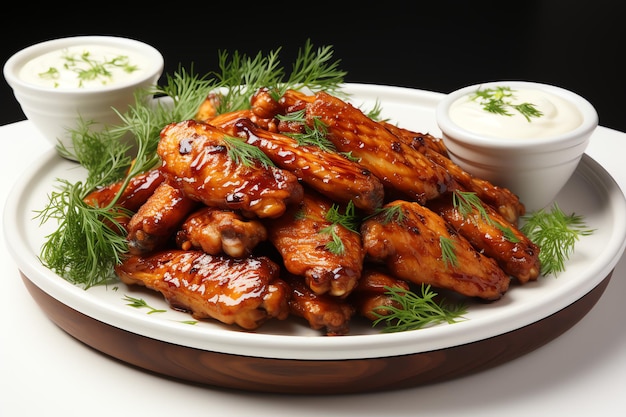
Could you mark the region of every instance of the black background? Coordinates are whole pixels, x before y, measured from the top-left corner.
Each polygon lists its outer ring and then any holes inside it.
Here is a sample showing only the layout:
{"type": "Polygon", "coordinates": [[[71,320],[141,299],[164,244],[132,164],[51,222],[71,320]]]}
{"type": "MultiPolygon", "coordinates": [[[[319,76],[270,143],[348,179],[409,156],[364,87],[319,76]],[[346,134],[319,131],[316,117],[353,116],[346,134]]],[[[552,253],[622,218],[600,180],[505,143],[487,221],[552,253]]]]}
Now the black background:
{"type": "MultiPolygon", "coordinates": [[[[169,3],[165,5],[105,2],[68,6],[51,3],[39,8],[26,4],[5,7],[0,27],[2,63],[20,49],[38,42],[58,37],[80,35],[115,35],[135,38],[155,46],[165,57],[165,72],[171,74],[181,65],[200,73],[217,70],[218,51],[238,52],[252,56],[280,48],[281,61],[287,69],[308,38],[316,47],[330,45],[343,70],[348,71],[346,82],[372,83],[411,87],[445,93],[466,85],[488,81],[512,79],[544,82],[572,90],[587,98],[598,110],[601,125],[626,132],[626,87],[624,58],[626,54],[626,23],[621,2],[608,0],[499,2],[479,1],[400,2],[388,1],[351,3],[346,5],[336,2],[271,2],[248,5],[239,2],[169,3]]],[[[24,116],[4,79],[0,84],[0,125],[22,120],[24,116]]]]}

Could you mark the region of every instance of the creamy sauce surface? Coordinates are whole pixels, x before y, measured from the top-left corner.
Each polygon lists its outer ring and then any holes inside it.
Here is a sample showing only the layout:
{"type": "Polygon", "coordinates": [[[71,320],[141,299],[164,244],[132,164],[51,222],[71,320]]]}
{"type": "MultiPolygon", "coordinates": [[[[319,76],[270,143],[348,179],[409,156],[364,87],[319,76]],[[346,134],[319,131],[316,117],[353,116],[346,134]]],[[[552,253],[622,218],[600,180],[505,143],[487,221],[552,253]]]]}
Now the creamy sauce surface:
{"type": "Polygon", "coordinates": [[[46,53],[34,58],[26,63],[19,72],[19,76],[23,81],[45,87],[68,90],[98,89],[118,85],[141,76],[148,67],[147,59],[134,51],[117,47],[111,47],[93,44],[86,44],[60,49],[46,53]]]}
{"type": "Polygon", "coordinates": [[[449,115],[453,122],[469,131],[496,138],[546,138],[569,132],[582,124],[583,117],[579,110],[570,102],[553,94],[537,89],[519,89],[511,88],[512,96],[505,99],[509,103],[514,104],[530,103],[543,114],[538,117],[530,117],[529,121],[524,115],[512,108],[507,107],[508,116],[489,112],[484,109],[480,100],[472,99],[473,93],[460,98],[451,105],[449,115]]]}

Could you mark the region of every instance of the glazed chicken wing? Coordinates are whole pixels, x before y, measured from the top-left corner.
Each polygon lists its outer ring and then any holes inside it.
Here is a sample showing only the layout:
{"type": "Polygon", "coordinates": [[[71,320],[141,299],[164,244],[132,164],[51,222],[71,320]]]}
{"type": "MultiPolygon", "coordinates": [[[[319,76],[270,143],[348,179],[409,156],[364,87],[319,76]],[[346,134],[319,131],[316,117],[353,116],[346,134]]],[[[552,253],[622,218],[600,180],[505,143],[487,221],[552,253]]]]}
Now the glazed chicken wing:
{"type": "Polygon", "coordinates": [[[413,148],[423,153],[423,149],[429,149],[447,157],[448,153],[447,149],[442,139],[427,133],[415,132],[405,128],[400,127],[386,121],[382,121],[381,124],[383,126],[402,141],[413,148]]]}
{"type": "Polygon", "coordinates": [[[418,284],[429,284],[435,287],[453,290],[463,295],[490,300],[499,299],[508,289],[511,279],[497,264],[494,260],[476,251],[466,239],[454,232],[440,216],[418,203],[398,200],[385,205],[385,209],[400,210],[396,214],[394,220],[388,221],[385,216],[388,212],[382,212],[365,220],[362,225],[361,230],[364,248],[369,259],[385,264],[390,272],[397,277],[418,284]]]}
{"type": "Polygon", "coordinates": [[[261,242],[267,239],[267,232],[265,226],[258,220],[245,218],[235,211],[204,206],[193,213],[185,220],[180,229],[176,234],[176,244],[184,250],[200,249],[207,253],[214,255],[225,254],[237,258],[251,255],[254,248],[261,242]]]}
{"type": "MultiPolygon", "coordinates": [[[[153,193],[156,188],[164,181],[165,177],[159,169],[154,169],[137,175],[130,179],[126,187],[121,193],[111,210],[114,213],[120,213],[115,219],[120,226],[115,227],[106,219],[104,224],[108,224],[112,229],[119,229],[120,234],[125,234],[130,217],[129,212],[134,213],[140,208],[153,193]]],[[[121,190],[125,180],[121,180],[114,183],[96,189],[87,195],[84,199],[85,203],[95,207],[103,208],[111,204],[121,190]]]]}
{"type": "MultiPolygon", "coordinates": [[[[289,136],[267,129],[267,125],[273,125],[263,118],[264,127],[258,125],[259,117],[249,110],[223,113],[206,122],[233,135],[245,139],[247,143],[259,148],[278,166],[295,174],[300,181],[337,202],[344,203],[351,201],[361,210],[370,213],[381,206],[384,198],[384,190],[382,182],[364,167],[352,161],[337,153],[325,150],[317,146],[299,144],[297,140],[289,136]]],[[[275,100],[271,111],[278,113],[278,104],[275,100]]],[[[257,94],[257,98],[266,96],[267,94],[257,94]]],[[[262,103],[271,102],[269,98],[262,103]]]]}
{"type": "Polygon", "coordinates": [[[290,313],[296,317],[300,317],[306,320],[311,328],[315,330],[323,330],[327,336],[332,336],[349,334],[350,320],[354,313],[354,307],[343,298],[335,297],[328,294],[317,294],[308,287],[301,277],[289,275],[282,278],[291,287],[291,295],[289,301],[290,313]]]}
{"type": "Polygon", "coordinates": [[[288,212],[279,218],[266,221],[269,241],[276,247],[282,257],[286,269],[293,274],[303,277],[308,286],[317,294],[327,293],[339,297],[346,297],[357,284],[361,274],[364,255],[359,234],[327,219],[326,215],[332,207],[332,202],[317,192],[307,189],[301,204],[290,208],[288,212]],[[327,246],[333,243],[333,234],[343,245],[343,251],[333,251],[327,246]]]}
{"type": "MultiPolygon", "coordinates": [[[[135,213],[139,208],[153,193],[156,188],[164,181],[165,177],[160,169],[153,169],[135,176],[131,179],[119,198],[116,204],[135,213]]],[[[103,207],[111,203],[119,192],[122,186],[124,181],[120,180],[107,186],[101,187],[88,194],[84,201],[93,206],[103,207]]]]}
{"type": "Polygon", "coordinates": [[[143,255],[163,247],[174,234],[181,224],[198,203],[186,196],[177,188],[164,181],[156,188],[154,192],[130,219],[127,225],[128,232],[127,237],[129,252],[134,255],[143,255]]]}
{"type": "MultiPolygon", "coordinates": [[[[467,239],[478,251],[495,260],[506,273],[516,278],[521,284],[538,278],[541,269],[539,257],[540,248],[535,244],[514,225],[505,220],[501,215],[488,205],[481,205],[480,208],[470,204],[464,204],[463,210],[453,203],[453,195],[447,194],[437,199],[429,201],[427,205],[430,209],[437,213],[461,235],[467,239]]],[[[457,195],[458,199],[464,199],[463,194],[457,195]]]]}
{"type": "Polygon", "coordinates": [[[212,318],[226,324],[236,324],[247,330],[255,329],[271,318],[284,319],[289,315],[288,299],[290,291],[285,282],[279,279],[279,266],[266,257],[250,257],[239,259],[209,255],[201,251],[168,250],[156,253],[146,257],[132,256],[116,267],[116,272],[122,282],[131,285],[141,285],[160,292],[173,308],[189,312],[197,319],[212,318]]]}
{"type": "Polygon", "coordinates": [[[248,217],[278,217],[282,215],[289,204],[296,203],[302,199],[303,189],[296,176],[288,171],[271,166],[265,166],[256,160],[250,164],[242,163],[230,156],[225,132],[207,124],[190,120],[166,126],[162,131],[157,151],[163,162],[162,169],[186,195],[209,206],[235,210],[239,210],[248,217]]]}
{"type": "Polygon", "coordinates": [[[294,138],[278,133],[274,133],[258,128],[248,119],[240,119],[233,125],[237,135],[246,139],[247,143],[259,147],[276,165],[293,173],[304,183],[335,201],[342,204],[352,201],[356,207],[370,214],[382,205],[384,195],[383,184],[369,170],[337,153],[326,151],[316,146],[300,145],[294,138]]]}
{"type": "Polygon", "coordinates": [[[423,203],[449,190],[454,184],[448,172],[441,166],[432,162],[421,153],[399,140],[381,124],[371,119],[354,106],[336,97],[320,91],[313,102],[307,106],[306,114],[307,122],[312,126],[315,118],[326,124],[328,131],[328,138],[340,152],[350,153],[366,168],[379,178],[388,190],[392,190],[389,194],[423,203]]]}
{"type": "Polygon", "coordinates": [[[378,315],[383,315],[387,312],[386,307],[392,307],[399,308],[402,307],[387,294],[388,288],[396,288],[405,291],[409,291],[410,287],[407,281],[402,279],[397,278],[380,269],[372,267],[364,267],[359,283],[350,296],[350,300],[360,315],[372,321],[377,320],[378,315]]]}

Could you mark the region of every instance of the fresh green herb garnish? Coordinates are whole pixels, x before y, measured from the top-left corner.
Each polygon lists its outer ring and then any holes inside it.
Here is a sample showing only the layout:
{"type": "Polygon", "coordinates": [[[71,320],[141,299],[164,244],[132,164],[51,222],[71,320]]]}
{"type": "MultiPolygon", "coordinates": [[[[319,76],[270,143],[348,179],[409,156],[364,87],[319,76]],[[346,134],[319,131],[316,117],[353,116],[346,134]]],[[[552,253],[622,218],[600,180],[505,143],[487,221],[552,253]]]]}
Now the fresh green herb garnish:
{"type": "Polygon", "coordinates": [[[360,162],[360,158],[353,155],[352,152],[352,151],[348,152],[340,152],[340,154],[350,161],[356,162],[360,162]]]}
{"type": "Polygon", "coordinates": [[[487,221],[492,222],[491,218],[486,211],[480,199],[475,192],[468,192],[457,190],[455,190],[452,195],[453,201],[453,206],[457,208],[464,219],[473,214],[474,210],[478,211],[481,217],[487,221]]]}
{"type": "Polygon", "coordinates": [[[270,158],[259,148],[253,145],[248,144],[244,140],[235,137],[225,136],[223,139],[227,145],[230,158],[237,163],[246,166],[252,166],[256,160],[266,167],[274,166],[274,165],[270,158]]]}
{"type": "Polygon", "coordinates": [[[129,302],[127,305],[136,308],[145,308],[149,309],[149,310],[148,314],[159,313],[163,313],[167,311],[162,309],[157,309],[149,305],[148,304],[145,300],[138,298],[132,297],[127,295],[122,299],[129,302]]]}
{"type": "Polygon", "coordinates": [[[301,123],[304,129],[304,133],[287,133],[287,135],[295,139],[300,145],[311,146],[316,146],[325,151],[330,152],[336,152],[336,148],[332,142],[327,138],[328,130],[326,124],[317,117],[313,117],[313,127],[309,126],[305,119],[305,110],[300,110],[286,115],[276,115],[277,119],[284,121],[301,123]]]}
{"type": "Polygon", "coordinates": [[[512,229],[497,222],[488,214],[483,203],[475,192],[468,192],[457,190],[453,191],[453,206],[457,208],[462,217],[466,219],[473,214],[474,210],[478,212],[481,218],[485,220],[490,225],[494,226],[499,229],[507,240],[514,243],[520,241],[514,233],[512,229]]]}
{"type": "MultiPolygon", "coordinates": [[[[81,182],[58,181],[58,191],[51,192],[48,205],[37,214],[42,224],[53,219],[58,223],[57,229],[47,237],[41,251],[41,260],[44,265],[72,283],[86,288],[109,282],[115,277],[113,269],[127,251],[125,232],[119,218],[131,215],[114,207],[131,178],[156,166],[160,161],[156,152],[161,128],[170,123],[192,119],[210,92],[225,92],[218,111],[222,113],[250,107],[250,98],[260,86],[279,91],[304,88],[321,88],[331,91],[338,89],[345,73],[337,69],[337,63],[331,63],[331,47],[320,48],[317,55],[308,41],[303,51],[299,52],[292,74],[284,81],[286,73],[278,60],[278,50],[269,53],[267,57],[261,55],[251,58],[235,53],[229,63],[227,53],[220,54],[220,72],[199,76],[192,71],[188,72],[181,68],[173,75],[166,75],[165,86],[136,92],[136,102],[125,114],[120,114],[120,123],[97,132],[89,130],[90,122],[80,122],[78,127],[72,131],[73,149],[59,148],[60,153],[77,160],[87,171],[86,179],[81,182]],[[108,185],[119,180],[125,181],[118,194],[111,203],[104,207],[92,207],[83,199],[97,187],[108,185]],[[159,100],[150,100],[155,95],[159,100]]],[[[244,158],[240,153],[236,158],[244,158]]]]}
{"type": "Polygon", "coordinates": [[[514,96],[514,91],[509,87],[501,86],[493,88],[478,89],[471,97],[471,99],[480,103],[485,111],[499,115],[510,116],[513,114],[508,111],[512,109],[524,116],[529,123],[532,117],[541,117],[543,114],[534,104],[525,102],[524,103],[516,104],[511,100],[514,96]]]}
{"type": "Polygon", "coordinates": [[[340,60],[331,61],[333,54],[333,50],[331,46],[323,46],[314,50],[312,43],[307,40],[303,48],[299,50],[298,56],[292,68],[292,70],[286,82],[277,86],[278,97],[282,96],[287,89],[308,89],[312,91],[318,91],[323,90],[331,94],[343,95],[340,89],[347,72],[339,68],[340,60]]]}
{"type": "Polygon", "coordinates": [[[57,220],[58,226],[56,231],[48,235],[41,251],[41,260],[44,265],[75,285],[82,285],[87,288],[97,284],[105,283],[113,278],[113,266],[121,261],[121,255],[127,251],[127,242],[125,238],[125,230],[118,220],[120,216],[131,215],[119,210],[111,210],[111,205],[101,208],[89,206],[82,200],[86,196],[84,183],[71,183],[65,180],[59,180],[59,190],[50,193],[48,205],[37,214],[42,224],[51,219],[57,220]]]}
{"type": "Polygon", "coordinates": [[[339,211],[339,207],[337,204],[333,204],[333,205],[326,215],[326,220],[335,224],[339,224],[349,230],[354,232],[358,232],[359,219],[356,215],[355,207],[353,202],[349,201],[346,206],[345,210],[343,214],[339,211]]]}
{"type": "Polygon", "coordinates": [[[379,317],[373,323],[373,327],[382,322],[387,323],[382,332],[397,332],[420,329],[425,326],[437,324],[445,322],[450,324],[454,323],[466,313],[466,307],[462,304],[447,305],[442,301],[438,303],[435,298],[438,294],[431,290],[430,285],[421,284],[421,295],[395,287],[385,287],[386,293],[400,307],[388,306],[381,306],[374,309],[373,314],[379,317]]]}
{"type": "Polygon", "coordinates": [[[337,254],[341,254],[345,251],[345,246],[336,231],[338,225],[358,234],[358,228],[359,220],[355,212],[355,207],[352,201],[349,201],[343,214],[339,210],[339,206],[335,204],[332,205],[330,209],[326,214],[325,219],[332,224],[320,230],[319,233],[329,234],[331,237],[331,241],[326,244],[326,248],[332,253],[337,254]]]}
{"type": "Polygon", "coordinates": [[[390,205],[375,210],[374,213],[366,217],[366,219],[375,216],[380,215],[382,216],[381,223],[386,224],[393,222],[402,225],[405,219],[403,211],[401,205],[390,205]]]}
{"type": "Polygon", "coordinates": [[[55,81],[60,78],[60,73],[58,69],[54,67],[50,67],[47,71],[39,73],[38,76],[43,79],[51,80],[53,81],[53,85],[55,88],[59,86],[59,82],[55,81]]]}
{"type": "Polygon", "coordinates": [[[159,118],[150,116],[153,111],[143,106],[138,106],[124,115],[119,115],[124,124],[99,133],[88,132],[88,126],[84,124],[72,133],[75,147],[72,152],[62,147],[60,153],[74,155],[88,172],[84,182],[71,183],[65,180],[58,180],[58,191],[50,193],[48,205],[36,214],[42,224],[54,218],[59,223],[56,231],[47,236],[41,252],[41,258],[44,265],[72,283],[89,287],[106,282],[113,277],[113,266],[121,262],[121,257],[127,250],[125,230],[120,221],[130,216],[129,212],[115,207],[121,192],[105,207],[95,207],[85,203],[84,198],[99,185],[106,185],[124,178],[123,190],[132,177],[155,166],[160,161],[155,151],[162,123],[154,124],[159,118]],[[134,136],[137,153],[134,161],[128,156],[129,145],[122,145],[122,137],[127,134],[134,136]]]}
{"type": "Polygon", "coordinates": [[[582,217],[573,213],[566,215],[555,202],[550,212],[541,209],[522,219],[526,222],[521,227],[521,231],[533,242],[540,247],[540,257],[542,275],[557,274],[565,270],[565,262],[573,252],[577,241],[583,236],[591,235],[595,230],[587,228],[582,217]]]}
{"type": "Polygon", "coordinates": [[[453,240],[447,237],[440,236],[440,246],[442,254],[442,260],[446,267],[456,267],[458,264],[458,259],[455,252],[455,245],[453,240]]]}
{"type": "Polygon", "coordinates": [[[368,117],[374,120],[380,121],[380,116],[382,111],[382,107],[377,99],[373,108],[365,113],[368,117]]]}
{"type": "Polygon", "coordinates": [[[268,88],[275,99],[280,98],[288,89],[319,91],[338,92],[346,73],[338,68],[339,60],[331,61],[333,55],[332,46],[325,46],[314,50],[312,43],[308,39],[303,47],[298,51],[298,55],[289,74],[280,64],[279,58],[280,48],[270,52],[265,56],[259,53],[253,58],[235,51],[232,56],[222,50],[219,54],[219,62],[220,72],[214,74],[220,87],[228,87],[218,107],[218,113],[250,108],[250,97],[261,87],[268,88]]]}

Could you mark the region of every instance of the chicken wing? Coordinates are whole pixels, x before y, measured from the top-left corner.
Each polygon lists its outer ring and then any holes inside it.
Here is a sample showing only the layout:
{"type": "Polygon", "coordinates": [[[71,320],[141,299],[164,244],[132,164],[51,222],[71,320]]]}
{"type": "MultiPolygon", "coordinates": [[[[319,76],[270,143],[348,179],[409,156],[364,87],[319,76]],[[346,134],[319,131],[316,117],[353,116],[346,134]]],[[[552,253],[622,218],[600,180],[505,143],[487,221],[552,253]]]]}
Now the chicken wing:
{"type": "Polygon", "coordinates": [[[358,109],[345,101],[324,92],[318,92],[314,101],[307,106],[306,114],[307,122],[312,126],[317,118],[326,125],[328,130],[327,137],[340,152],[350,153],[362,165],[379,178],[390,192],[387,193],[423,203],[449,190],[454,183],[449,174],[444,168],[432,162],[421,153],[399,140],[381,124],[371,119],[358,109]]]}
{"type": "Polygon", "coordinates": [[[141,285],[160,292],[173,308],[190,312],[195,319],[212,318],[226,324],[238,324],[242,329],[253,330],[271,318],[284,319],[289,315],[288,298],[291,290],[279,277],[279,266],[266,257],[250,257],[239,259],[210,255],[200,251],[169,250],[156,253],[147,257],[131,256],[122,263],[116,266],[115,270],[121,281],[130,285],[141,285]]]}
{"type": "Polygon", "coordinates": [[[448,155],[448,151],[442,139],[427,133],[415,132],[411,130],[397,126],[387,121],[382,121],[381,124],[383,126],[393,134],[405,143],[418,151],[423,152],[424,147],[447,157],[448,155]]]}
{"type": "Polygon", "coordinates": [[[198,203],[186,196],[177,188],[164,181],[156,188],[154,192],[130,219],[127,225],[128,232],[127,237],[129,252],[134,255],[142,255],[152,252],[157,249],[161,249],[174,234],[181,224],[198,203]]]}
{"type": "Polygon", "coordinates": [[[281,218],[267,220],[268,239],[281,255],[286,269],[293,274],[303,277],[308,286],[317,294],[328,293],[337,297],[346,297],[357,284],[361,274],[364,255],[359,234],[327,219],[326,216],[333,206],[332,202],[317,192],[307,189],[301,204],[290,208],[281,218]],[[343,250],[330,250],[334,240],[342,243],[343,250]]]}
{"type": "Polygon", "coordinates": [[[350,325],[350,320],[354,313],[354,307],[343,298],[335,297],[328,294],[317,294],[310,289],[300,276],[287,275],[282,278],[291,287],[291,295],[289,301],[290,312],[293,316],[300,317],[306,320],[311,328],[315,330],[323,330],[327,336],[331,336],[344,335],[349,333],[350,325]]]}
{"type": "Polygon", "coordinates": [[[235,211],[204,206],[193,213],[185,220],[180,229],[176,234],[176,245],[185,250],[200,249],[207,253],[214,255],[225,254],[237,258],[251,255],[254,248],[261,242],[267,240],[267,232],[265,226],[258,220],[245,218],[235,211]]]}
{"type": "Polygon", "coordinates": [[[210,206],[241,211],[247,217],[280,217],[288,205],[301,201],[303,192],[302,186],[295,175],[287,171],[271,166],[267,166],[254,159],[250,164],[242,163],[230,156],[225,132],[208,124],[190,120],[168,125],[163,129],[157,151],[163,162],[162,169],[187,196],[210,206]]]}
{"type": "MultiPolygon", "coordinates": [[[[430,209],[437,213],[461,235],[467,239],[477,250],[489,257],[495,259],[499,266],[508,274],[516,278],[521,284],[538,278],[541,268],[539,256],[540,248],[535,244],[514,225],[507,221],[494,209],[487,205],[476,206],[471,204],[465,204],[463,210],[454,204],[452,194],[447,194],[437,199],[429,201],[427,205],[430,209]]],[[[461,195],[456,198],[463,199],[461,195]]]]}
{"type": "Polygon", "coordinates": [[[394,276],[418,284],[429,284],[436,287],[452,290],[464,295],[489,300],[499,299],[509,289],[510,277],[497,265],[496,261],[476,251],[468,241],[451,229],[441,217],[418,203],[399,200],[387,204],[384,208],[388,210],[396,210],[394,220],[388,221],[386,215],[394,212],[384,210],[376,215],[365,220],[360,228],[367,257],[373,261],[384,263],[394,276]]]}
{"type": "MultiPolygon", "coordinates": [[[[164,181],[165,177],[160,169],[153,169],[132,177],[115,204],[136,213],[139,208],[153,193],[156,188],[164,181]]],[[[95,207],[104,207],[112,202],[120,191],[124,181],[122,180],[94,190],[85,197],[84,201],[95,207]]]]}
{"type": "Polygon", "coordinates": [[[397,278],[380,269],[372,267],[364,267],[361,277],[357,286],[349,297],[350,301],[355,307],[357,312],[362,316],[372,321],[376,320],[380,315],[384,315],[389,311],[384,308],[389,307],[401,308],[402,307],[387,294],[388,288],[395,288],[406,291],[410,291],[410,286],[406,280],[397,278]]]}
{"type": "Polygon", "coordinates": [[[102,221],[112,229],[124,235],[127,231],[127,225],[131,215],[137,211],[142,204],[144,204],[158,186],[164,181],[165,177],[159,169],[154,169],[141,174],[137,175],[130,179],[124,190],[118,196],[125,181],[121,180],[111,184],[95,189],[84,198],[85,203],[93,207],[103,208],[109,206],[117,198],[113,206],[111,207],[110,212],[115,215],[115,221],[119,224],[114,226],[108,219],[102,221]]]}
{"type": "Polygon", "coordinates": [[[382,205],[384,194],[383,184],[366,168],[336,153],[324,150],[314,145],[301,145],[294,139],[283,134],[270,132],[257,127],[248,119],[240,119],[233,125],[237,135],[245,139],[249,144],[259,147],[276,165],[293,173],[304,183],[333,200],[339,203],[345,204],[352,201],[356,207],[369,214],[382,205]]]}

